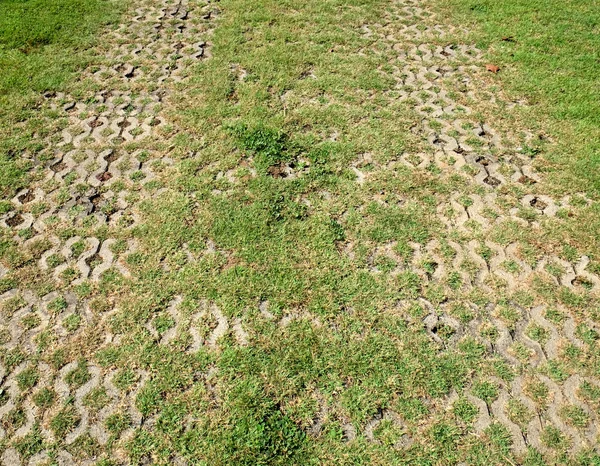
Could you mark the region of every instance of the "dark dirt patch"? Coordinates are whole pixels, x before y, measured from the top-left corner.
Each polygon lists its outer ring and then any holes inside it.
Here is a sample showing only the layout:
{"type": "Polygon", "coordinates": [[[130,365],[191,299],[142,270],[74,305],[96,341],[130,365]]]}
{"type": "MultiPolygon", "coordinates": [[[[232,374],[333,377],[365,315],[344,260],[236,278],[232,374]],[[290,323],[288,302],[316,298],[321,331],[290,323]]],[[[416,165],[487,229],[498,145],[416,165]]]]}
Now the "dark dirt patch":
{"type": "Polygon", "coordinates": [[[112,178],[112,174],[108,172],[105,172],[96,176],[97,179],[102,182],[106,181],[112,178]]]}
{"type": "Polygon", "coordinates": [[[546,209],[548,205],[543,201],[536,197],[537,198],[533,198],[530,202],[531,207],[541,210],[542,210],[546,209]]]}
{"type": "Polygon", "coordinates": [[[487,184],[493,187],[496,187],[500,185],[501,183],[499,180],[489,175],[483,180],[486,184],[487,184]]]}
{"type": "Polygon", "coordinates": [[[32,190],[28,190],[27,192],[19,196],[18,199],[22,204],[25,204],[31,202],[35,197],[35,196],[32,190]]]}

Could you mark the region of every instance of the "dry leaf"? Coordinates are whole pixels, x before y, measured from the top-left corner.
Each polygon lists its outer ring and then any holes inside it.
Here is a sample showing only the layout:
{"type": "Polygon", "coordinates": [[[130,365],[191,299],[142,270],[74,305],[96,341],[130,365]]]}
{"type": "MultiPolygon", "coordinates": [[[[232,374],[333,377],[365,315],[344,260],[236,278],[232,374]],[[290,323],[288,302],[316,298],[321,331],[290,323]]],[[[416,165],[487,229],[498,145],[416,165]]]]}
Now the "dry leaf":
{"type": "Polygon", "coordinates": [[[486,70],[491,72],[496,73],[500,70],[500,67],[497,66],[492,64],[487,64],[486,66],[486,70]]]}

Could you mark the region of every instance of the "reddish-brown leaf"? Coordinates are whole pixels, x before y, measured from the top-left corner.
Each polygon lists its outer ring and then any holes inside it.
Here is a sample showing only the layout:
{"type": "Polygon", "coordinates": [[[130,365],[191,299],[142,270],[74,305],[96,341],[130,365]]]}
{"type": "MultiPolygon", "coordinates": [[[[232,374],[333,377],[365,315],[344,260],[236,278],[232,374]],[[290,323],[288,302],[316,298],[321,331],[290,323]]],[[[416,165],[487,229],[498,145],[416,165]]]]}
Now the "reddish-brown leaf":
{"type": "Polygon", "coordinates": [[[491,72],[494,73],[499,73],[497,72],[501,69],[497,65],[489,64],[486,65],[486,70],[491,72]]]}

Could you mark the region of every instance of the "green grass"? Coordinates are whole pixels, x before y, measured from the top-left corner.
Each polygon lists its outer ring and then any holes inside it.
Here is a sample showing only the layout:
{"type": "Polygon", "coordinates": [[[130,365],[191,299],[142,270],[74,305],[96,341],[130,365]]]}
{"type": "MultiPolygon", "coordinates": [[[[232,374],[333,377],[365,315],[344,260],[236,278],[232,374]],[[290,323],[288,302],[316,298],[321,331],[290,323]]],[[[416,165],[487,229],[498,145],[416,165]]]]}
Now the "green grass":
{"type": "MultiPolygon", "coordinates": [[[[136,232],[144,251],[135,261],[141,281],[133,292],[119,328],[134,328],[163,310],[170,295],[179,294],[195,301],[208,297],[230,318],[241,317],[253,336],[251,346],[239,349],[231,333],[222,340],[223,352],[215,358],[222,404],[210,409],[209,394],[183,376],[174,383],[160,375],[138,398],[140,408],[165,418],[162,431],[141,431],[128,447],[138,459],[157,448],[165,459],[174,448],[193,461],[211,464],[456,464],[511,464],[510,435],[504,427],[493,423],[482,436],[470,439],[471,423],[478,413],[474,405],[460,399],[451,413],[432,415],[422,400],[438,401],[454,390],[460,393],[467,389],[490,409],[499,394],[498,378],[511,383],[516,369],[489,357],[481,341],[464,337],[459,344],[441,351],[424,332],[421,320],[429,312],[418,305],[422,295],[436,307],[445,302],[499,303],[508,326],[520,319],[519,309],[508,302],[530,307],[534,297],[528,293],[463,296],[459,287],[426,283],[410,269],[392,276],[395,265],[386,258],[373,262],[383,273],[369,274],[372,249],[394,242],[398,255],[410,263],[413,252],[409,244],[444,237],[434,207],[454,191],[474,192],[459,179],[436,176],[435,168],[421,171],[399,168],[389,172],[375,169],[403,151],[416,151],[420,143],[407,131],[414,116],[408,108],[382,96],[393,82],[384,71],[394,52],[372,45],[357,33],[363,23],[377,23],[387,1],[305,1],[301,7],[286,1],[257,0],[251,3],[231,0],[220,3],[226,10],[213,37],[213,58],[199,66],[174,113],[187,133],[179,139],[180,167],[169,184],[177,193],[153,199],[143,205],[145,225],[136,232]],[[379,412],[387,408],[400,414],[407,433],[425,438],[404,451],[366,442],[364,436],[345,444],[342,426],[347,420],[359,431],[379,412]],[[211,411],[184,435],[171,419],[190,409],[192,392],[199,407],[211,411]],[[276,317],[296,310],[309,316],[283,328],[263,320],[255,309],[265,300],[276,317]],[[374,163],[365,163],[361,170],[378,172],[374,180],[359,188],[349,166],[363,153],[373,153],[374,163]],[[319,414],[318,396],[324,398],[330,411],[319,437],[305,435],[304,430],[319,414]],[[306,174],[296,178],[282,178],[272,168],[287,164],[306,174]],[[173,258],[186,244],[198,259],[194,266],[173,258]],[[216,175],[231,169],[242,181],[235,185],[216,175]],[[339,251],[347,242],[355,246],[352,259],[339,251]],[[205,240],[210,239],[218,252],[204,256],[205,240]],[[158,258],[167,258],[172,272],[164,273],[158,258]],[[385,192],[386,203],[373,202],[371,196],[385,192]],[[191,395],[176,396],[180,383],[191,395]],[[191,147],[197,150],[193,159],[184,156],[191,147]],[[258,176],[242,177],[252,167],[258,176]],[[401,311],[391,303],[405,303],[401,311]]],[[[598,117],[588,59],[572,72],[578,75],[564,97],[552,99],[558,80],[543,81],[547,73],[562,62],[548,63],[535,48],[537,37],[500,46],[521,48],[521,54],[499,62],[504,71],[499,76],[517,94],[526,92],[536,104],[528,115],[548,115],[539,119],[538,131],[563,131],[555,137],[568,143],[586,127],[593,134],[598,117]]],[[[546,142],[532,147],[567,171],[560,181],[563,190],[572,190],[567,181],[595,163],[593,143],[578,142],[569,158],[546,142]]],[[[519,228],[508,232],[538,254],[543,247],[519,228]]],[[[144,367],[143,348],[121,353],[122,360],[144,367]]],[[[493,42],[490,18],[477,38],[482,46],[493,42]]],[[[593,193],[597,182],[587,173],[578,188],[593,193]]],[[[587,35],[571,31],[571,37],[584,51],[587,35]]],[[[448,341],[454,330],[440,325],[438,336],[448,341]]],[[[488,261],[495,253],[484,246],[477,252],[488,261]]],[[[551,444],[563,444],[551,430],[545,437],[551,444]]],[[[467,8],[467,14],[484,15],[495,7],[490,3],[481,14],[467,8]]],[[[532,385],[532,395],[544,393],[545,385],[532,385]]],[[[422,268],[432,273],[435,266],[424,258],[422,268]]],[[[580,242],[581,249],[596,251],[594,244],[580,242]]],[[[473,312],[463,314],[466,322],[474,318],[473,312]]],[[[562,174],[555,166],[551,176],[562,174]]],[[[539,33],[551,34],[551,26],[539,33]]]]}
{"type": "MultiPolygon", "coordinates": [[[[473,41],[486,52],[486,62],[500,66],[501,72],[490,77],[486,86],[492,92],[502,90],[510,99],[524,100],[527,105],[508,111],[498,106],[482,104],[478,109],[491,122],[508,130],[515,128],[528,128],[533,132],[534,138],[524,149],[534,159],[538,170],[544,174],[545,189],[559,197],[567,194],[584,193],[596,200],[600,195],[600,179],[597,175],[600,164],[600,82],[597,77],[597,69],[600,58],[600,13],[595,2],[582,0],[559,1],[513,0],[498,2],[483,0],[451,0],[447,2],[430,2],[439,15],[450,19],[454,25],[464,25],[469,31],[466,38],[460,33],[457,40],[473,41]]],[[[560,221],[545,223],[545,234],[530,241],[556,251],[562,250],[563,257],[586,255],[596,259],[600,257],[600,241],[595,233],[600,225],[600,211],[595,203],[562,217],[560,221]]]]}
{"type": "Polygon", "coordinates": [[[58,0],[50,2],[46,0],[4,0],[0,5],[0,62],[2,71],[0,75],[0,95],[4,96],[12,94],[25,95],[31,92],[40,92],[63,90],[65,85],[84,64],[84,52],[90,48],[96,39],[95,34],[100,28],[116,21],[124,5],[102,0],[58,0]]]}
{"type": "MultiPolygon", "coordinates": [[[[375,70],[388,62],[390,54],[355,53],[367,43],[357,32],[363,21],[378,19],[386,2],[307,1],[298,12],[291,2],[263,0],[252,3],[231,0],[220,3],[226,10],[213,39],[213,58],[198,67],[177,113],[186,131],[176,151],[199,148],[195,158],[182,160],[177,176],[166,180],[176,193],[160,196],[143,203],[144,225],[135,232],[143,248],[130,262],[141,278],[115,323],[117,329],[130,329],[118,363],[160,370],[137,396],[137,406],[145,415],[159,415],[160,430],[139,432],[127,447],[136,461],[153,451],[165,463],[173,448],[193,462],[212,464],[368,464],[380,455],[389,464],[428,459],[459,458],[455,451],[462,443],[460,430],[429,418],[421,397],[439,399],[468,383],[470,364],[489,371],[478,344],[466,342],[460,347],[440,355],[415,318],[408,323],[406,313],[388,313],[390,303],[426,296],[436,303],[445,300],[448,290],[426,285],[416,273],[373,275],[366,270],[371,249],[395,240],[399,252],[409,259],[413,252],[408,243],[425,243],[441,231],[435,216],[436,196],[444,197],[452,188],[451,182],[399,167],[358,189],[350,164],[362,153],[372,151],[382,165],[401,151],[419,145],[406,129],[413,114],[404,106],[385,97],[371,102],[365,96],[389,88],[390,77],[375,70]],[[147,344],[142,323],[162,311],[172,294],[182,294],[193,303],[208,296],[228,317],[241,317],[254,334],[251,347],[239,349],[230,333],[223,340],[224,351],[213,362],[219,370],[215,381],[224,403],[212,408],[204,388],[190,380],[189,371],[207,364],[147,344]],[[363,439],[347,445],[343,441],[343,419],[362,429],[373,416],[386,407],[405,413],[407,429],[414,434],[422,421],[431,426],[431,450],[420,444],[406,452],[366,444],[363,439]],[[303,310],[324,324],[316,329],[304,318],[284,328],[262,320],[255,310],[263,300],[274,315],[303,310]],[[326,399],[332,412],[318,440],[305,434],[305,429],[318,414],[317,393],[326,399]],[[241,170],[240,163],[255,169],[258,175],[233,185],[214,176],[218,171],[241,170]],[[311,167],[302,177],[282,178],[271,168],[292,163],[295,170],[311,167]],[[182,434],[178,417],[201,411],[193,428],[182,434]],[[177,254],[186,245],[199,258],[195,264],[178,263],[177,254]],[[180,372],[167,365],[169,375],[152,362],[167,357],[174,366],[187,366],[180,372]],[[354,261],[339,251],[347,241],[357,246],[354,261]],[[369,201],[371,193],[389,192],[389,204],[369,201]],[[215,244],[216,254],[203,255],[207,238],[215,244]],[[232,62],[249,75],[243,80],[232,70],[232,62]],[[199,133],[213,142],[208,146],[193,138],[199,133]],[[172,271],[164,273],[160,258],[168,260],[172,271]],[[342,134],[337,140],[327,140],[333,131],[342,134]],[[400,206],[395,196],[407,198],[400,206]]],[[[209,356],[201,351],[198,356],[207,361],[209,356]]]]}
{"type": "Polygon", "coordinates": [[[437,8],[450,17],[453,23],[466,26],[471,30],[470,37],[488,51],[489,61],[502,67],[497,79],[502,88],[516,97],[526,98],[531,107],[523,110],[522,119],[542,133],[552,137],[553,145],[541,140],[543,155],[548,162],[545,168],[550,174],[550,179],[558,183],[560,189],[572,192],[576,189],[598,196],[600,192],[600,179],[596,175],[600,166],[600,82],[598,78],[598,63],[600,59],[600,12],[595,1],[584,0],[508,0],[500,2],[489,0],[450,0],[445,2],[433,2],[437,8]]]}
{"type": "MultiPolygon", "coordinates": [[[[197,465],[298,465],[595,464],[597,454],[565,455],[569,440],[553,426],[544,429],[541,440],[551,453],[530,449],[519,457],[511,451],[512,436],[495,415],[495,404],[520,377],[528,406],[511,397],[506,414],[525,431],[531,419],[551,423],[544,410],[557,399],[546,377],[562,385],[570,375],[595,376],[600,356],[597,297],[584,286],[576,290],[534,277],[514,291],[498,280],[487,288],[463,286],[499,258],[493,246],[517,243],[516,254],[503,262],[503,270],[516,276],[548,252],[575,263],[584,252],[593,260],[588,270],[599,271],[598,204],[576,203],[568,215],[547,220],[520,205],[524,188],[515,183],[497,188],[497,211],[520,210],[522,218],[543,223],[539,229],[507,219],[483,230],[474,216],[463,230],[446,227],[440,215],[455,194],[459,204],[476,210],[475,196],[485,196],[486,189],[434,164],[417,169],[396,162],[400,154],[432,153],[430,145],[411,131],[422,119],[397,98],[392,67],[399,52],[360,33],[363,25],[380,23],[390,0],[221,0],[208,59],[191,66],[189,79],[168,89],[161,114],[174,128],[159,127],[156,134],[177,133],[148,143],[151,149],[136,156],[157,174],[151,184],[144,184],[142,169],[94,191],[126,203],[140,215],[132,229],[92,217],[48,218],[46,235],[63,241],[45,260],[49,270],[39,268],[38,259],[54,245],[49,239],[23,244],[8,227],[0,234],[1,292],[20,287],[0,308],[2,319],[20,316],[34,294],[42,298],[57,290],[32,309],[52,322],[31,340],[36,352],[27,354],[12,345],[0,349],[0,359],[8,375],[18,368],[13,392],[0,391],[0,403],[15,402],[0,421],[10,436],[27,421],[27,403],[33,402],[41,426],[55,433],[52,441],[36,425],[27,436],[0,444],[0,450],[12,446],[26,459],[46,448],[51,456],[66,447],[77,460],[117,458],[125,464],[172,464],[176,457],[197,465]],[[130,279],[113,269],[78,283],[64,273],[55,281],[51,273],[62,264],[70,267],[90,249],[88,239],[114,239],[114,262],[128,267],[130,279]],[[545,325],[521,325],[539,304],[547,307],[545,318],[559,327],[572,318],[580,346],[563,339],[554,358],[538,362],[532,345],[546,343],[553,335],[545,325]],[[109,439],[101,445],[86,433],[67,446],[63,440],[83,423],[85,407],[89,426],[100,419],[109,439]],[[224,318],[229,328],[216,343],[209,338],[224,318]],[[485,409],[493,421],[480,432],[476,430],[485,409]],[[466,256],[460,260],[453,245],[459,243],[466,256]],[[433,238],[439,242],[432,252],[424,248],[433,238]],[[353,167],[368,175],[362,184],[353,167]],[[194,352],[189,349],[197,337],[203,339],[194,352]],[[496,350],[506,344],[511,359],[496,350]],[[467,254],[470,240],[479,244],[467,254]],[[431,278],[445,268],[442,280],[431,278]]],[[[537,140],[525,151],[547,161],[545,174],[554,192],[585,191],[594,196],[600,187],[593,175],[599,104],[591,97],[597,85],[589,69],[594,59],[590,4],[553,4],[553,11],[524,0],[501,3],[452,0],[442,5],[457,22],[469,22],[475,39],[502,68],[491,90],[526,96],[533,106],[504,115],[477,113],[500,127],[535,120],[535,130],[559,141],[537,140]],[[587,131],[591,140],[575,137],[587,131]],[[512,34],[515,43],[500,40],[512,34]]],[[[17,162],[22,151],[39,155],[52,128],[40,130],[53,114],[36,115],[42,92],[64,89],[92,58],[98,27],[118,18],[113,2],[2,2],[0,60],[21,60],[22,68],[0,72],[0,100],[10,104],[0,115],[4,165],[0,187],[5,195],[26,182],[26,166],[17,162]],[[11,125],[21,118],[27,131],[11,125]]],[[[50,194],[48,203],[66,203],[76,174],[60,185],[45,181],[34,185],[50,194]]],[[[573,404],[556,411],[565,422],[581,430],[591,422],[590,414],[573,404]]],[[[576,394],[598,414],[600,389],[584,381],[576,394]]],[[[124,90],[142,94],[157,85],[142,79],[124,90]]],[[[29,315],[16,323],[29,331],[43,324],[29,315]]],[[[29,204],[16,209],[37,217],[48,208],[29,204]]],[[[119,154],[145,148],[146,142],[117,145],[119,154]]],[[[565,274],[560,264],[545,265],[555,277],[565,274]]],[[[13,329],[2,329],[4,343],[11,342],[13,329]]],[[[81,184],[72,187],[79,195],[91,187],[81,184]]]]}
{"type": "Polygon", "coordinates": [[[44,93],[64,91],[78,73],[93,57],[89,55],[89,50],[96,39],[96,32],[107,25],[116,21],[126,2],[115,2],[103,0],[3,0],[0,4],[0,194],[7,195],[26,184],[29,162],[35,154],[44,148],[43,136],[48,133],[49,123],[37,109],[44,93]]]}

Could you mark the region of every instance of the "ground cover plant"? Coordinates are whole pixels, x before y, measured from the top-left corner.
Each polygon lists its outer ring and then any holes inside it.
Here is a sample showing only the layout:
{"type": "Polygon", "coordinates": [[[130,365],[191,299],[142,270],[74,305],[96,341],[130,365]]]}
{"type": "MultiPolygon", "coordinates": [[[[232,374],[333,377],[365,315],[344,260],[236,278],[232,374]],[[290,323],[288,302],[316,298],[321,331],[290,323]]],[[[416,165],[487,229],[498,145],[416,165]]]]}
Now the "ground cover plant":
{"type": "Polygon", "coordinates": [[[91,62],[90,48],[98,31],[116,21],[125,4],[100,0],[85,1],[79,0],[59,0],[51,2],[43,0],[5,0],[0,5],[0,96],[0,191],[5,195],[13,193],[14,189],[26,184],[26,174],[32,159],[42,149],[38,135],[51,132],[52,114],[43,119],[39,111],[44,94],[49,95],[65,89],[76,76],[76,72],[91,62]],[[21,154],[28,151],[27,160],[21,154]]]}
{"type": "MultiPolygon", "coordinates": [[[[569,139],[556,122],[564,118],[566,131],[576,134],[595,117],[574,91],[561,100],[544,100],[533,84],[545,81],[541,71],[517,88],[507,79],[535,66],[516,55],[511,69],[491,44],[500,14],[481,17],[466,29],[466,20],[497,7],[481,3],[440,13],[444,5],[406,0],[220,0],[131,0],[116,27],[106,26],[92,47],[77,39],[91,60],[74,80],[39,99],[39,109],[23,110],[25,124],[37,114],[54,121],[46,130],[29,134],[37,149],[16,192],[7,189],[0,222],[1,458],[5,464],[204,464],[208,465],[369,464],[596,464],[600,386],[598,378],[598,244],[594,234],[597,208],[594,177],[580,172],[592,143],[578,145],[572,161],[557,149],[569,139]],[[577,104],[582,110],[567,117],[559,110],[577,104]]],[[[594,86],[584,66],[576,78],[594,86]]]]}
{"type": "Polygon", "coordinates": [[[557,185],[562,188],[574,184],[581,190],[598,192],[598,179],[594,175],[597,168],[600,145],[598,95],[600,91],[595,71],[598,55],[599,41],[597,33],[600,15],[593,2],[578,1],[570,2],[542,2],[527,0],[497,3],[458,0],[444,3],[446,10],[457,23],[475,26],[470,28],[470,38],[488,50],[489,59],[502,66],[502,72],[498,78],[504,89],[529,100],[531,105],[521,107],[521,118],[531,121],[542,121],[544,129],[553,140],[544,150],[550,163],[548,169],[553,172],[553,180],[564,179],[557,185]]]}

